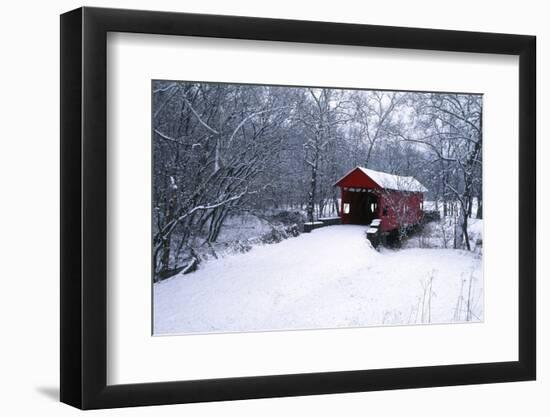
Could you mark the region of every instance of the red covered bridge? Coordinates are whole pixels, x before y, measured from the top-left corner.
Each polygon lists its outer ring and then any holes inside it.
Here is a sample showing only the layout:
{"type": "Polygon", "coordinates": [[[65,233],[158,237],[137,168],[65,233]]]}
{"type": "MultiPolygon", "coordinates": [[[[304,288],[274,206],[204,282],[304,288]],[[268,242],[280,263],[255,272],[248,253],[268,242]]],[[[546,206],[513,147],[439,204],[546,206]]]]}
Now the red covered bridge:
{"type": "Polygon", "coordinates": [[[340,214],[343,224],[370,224],[373,219],[381,219],[380,231],[384,233],[393,231],[401,227],[409,227],[417,224],[422,220],[423,206],[423,193],[428,190],[412,176],[400,176],[372,170],[357,166],[334,184],[341,188],[341,201],[340,214]]]}

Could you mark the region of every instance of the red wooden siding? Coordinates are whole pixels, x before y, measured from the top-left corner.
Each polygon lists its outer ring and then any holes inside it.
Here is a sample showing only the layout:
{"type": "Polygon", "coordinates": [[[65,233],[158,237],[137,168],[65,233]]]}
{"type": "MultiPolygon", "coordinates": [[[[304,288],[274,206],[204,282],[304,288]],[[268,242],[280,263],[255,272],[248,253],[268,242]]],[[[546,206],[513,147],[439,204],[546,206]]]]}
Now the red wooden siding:
{"type": "Polygon", "coordinates": [[[422,219],[423,194],[419,193],[401,192],[397,191],[383,190],[380,195],[379,204],[379,213],[381,221],[381,231],[390,231],[396,229],[401,226],[411,226],[419,223],[422,219]],[[384,209],[388,209],[386,215],[384,215],[384,209]]]}

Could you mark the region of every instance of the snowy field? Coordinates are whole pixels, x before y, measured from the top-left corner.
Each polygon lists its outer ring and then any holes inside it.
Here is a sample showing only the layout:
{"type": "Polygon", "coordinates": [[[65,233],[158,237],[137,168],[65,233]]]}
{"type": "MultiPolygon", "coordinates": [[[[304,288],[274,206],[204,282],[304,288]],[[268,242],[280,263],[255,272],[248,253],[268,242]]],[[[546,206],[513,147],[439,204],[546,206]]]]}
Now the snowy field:
{"type": "Polygon", "coordinates": [[[154,335],[175,334],[283,330],[478,321],[483,321],[483,285],[481,257],[479,253],[448,249],[415,248],[374,250],[365,238],[366,226],[342,225],[323,228],[274,244],[255,247],[247,253],[231,255],[204,263],[198,271],[185,275],[180,274],[154,285],[154,335]]]}

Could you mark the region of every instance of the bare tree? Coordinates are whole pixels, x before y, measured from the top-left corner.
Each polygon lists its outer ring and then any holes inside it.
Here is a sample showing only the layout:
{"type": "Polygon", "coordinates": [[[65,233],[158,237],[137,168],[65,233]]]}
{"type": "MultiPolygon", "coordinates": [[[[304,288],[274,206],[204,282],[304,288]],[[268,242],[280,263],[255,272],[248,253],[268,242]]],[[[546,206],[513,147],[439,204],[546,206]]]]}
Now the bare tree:
{"type": "Polygon", "coordinates": [[[481,175],[482,128],[481,96],[460,94],[426,94],[416,93],[413,98],[417,116],[416,123],[407,135],[399,134],[402,139],[409,142],[417,143],[425,147],[432,155],[436,170],[433,174],[438,176],[442,186],[446,213],[446,200],[449,195],[453,201],[458,202],[459,210],[460,225],[465,247],[471,251],[468,233],[468,220],[471,215],[473,198],[477,192],[480,197],[481,175]]]}
{"type": "Polygon", "coordinates": [[[320,165],[326,157],[327,150],[331,148],[338,136],[338,125],[350,120],[350,116],[346,113],[345,104],[347,103],[345,95],[340,91],[326,88],[320,89],[313,89],[309,88],[302,100],[299,107],[299,113],[295,116],[296,120],[304,126],[305,140],[303,144],[304,156],[304,161],[310,172],[307,196],[307,213],[308,221],[313,222],[316,199],[316,194],[318,190],[318,181],[320,165]]]}

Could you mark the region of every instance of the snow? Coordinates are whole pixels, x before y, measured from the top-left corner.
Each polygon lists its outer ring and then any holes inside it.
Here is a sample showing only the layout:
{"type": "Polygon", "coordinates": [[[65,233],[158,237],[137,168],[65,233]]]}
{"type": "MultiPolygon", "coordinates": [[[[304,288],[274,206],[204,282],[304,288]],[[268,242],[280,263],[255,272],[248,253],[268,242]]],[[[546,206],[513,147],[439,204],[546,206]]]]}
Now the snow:
{"type": "Polygon", "coordinates": [[[422,185],[418,180],[411,176],[402,176],[386,173],[365,168],[359,167],[360,170],[367,175],[382,188],[393,190],[413,192],[428,192],[427,188],[422,185]]]}
{"type": "Polygon", "coordinates": [[[443,323],[483,320],[483,284],[480,257],[471,252],[448,249],[428,249],[374,250],[365,237],[365,226],[339,225],[326,227],[277,244],[254,247],[250,252],[228,256],[203,264],[198,271],[185,275],[178,275],[154,285],[154,335],[351,327],[396,324],[443,323]],[[471,279],[470,315],[464,311],[471,279]]]}
{"type": "MultiPolygon", "coordinates": [[[[461,235],[460,226],[458,223],[458,231],[455,227],[455,218],[448,216],[437,221],[433,221],[426,224],[421,231],[407,238],[403,245],[406,248],[453,248],[454,244],[455,230],[461,235]]],[[[468,218],[468,234],[470,242],[470,247],[480,256],[482,252],[483,219],[468,218]]]]}
{"type": "Polygon", "coordinates": [[[469,218],[468,221],[468,232],[470,240],[475,244],[477,240],[482,240],[483,228],[483,221],[484,220],[480,219],[469,218]]]}

